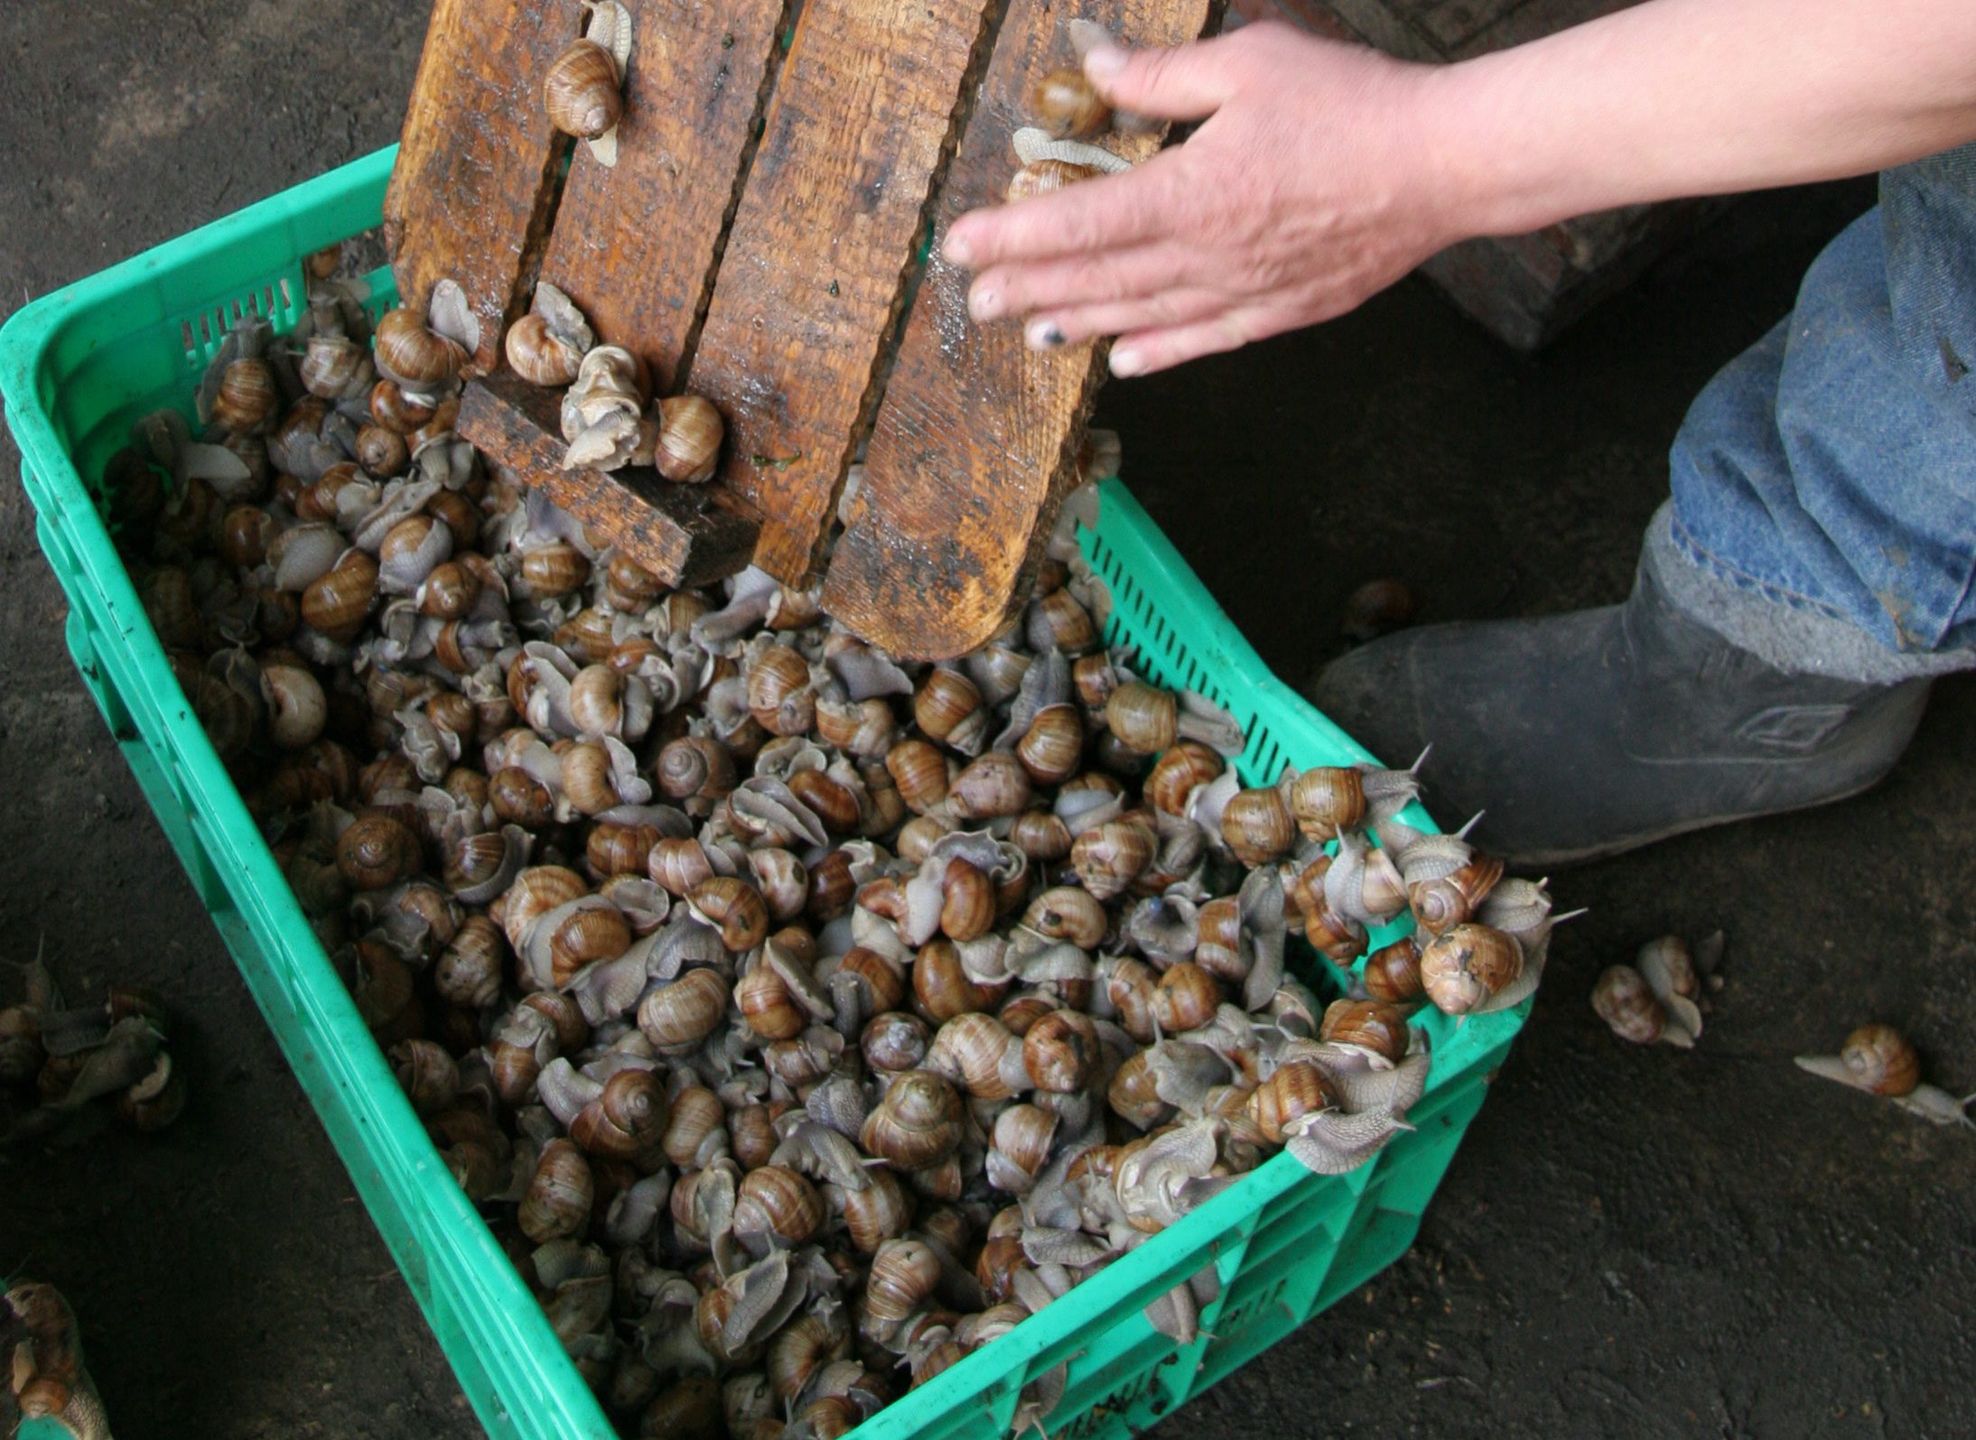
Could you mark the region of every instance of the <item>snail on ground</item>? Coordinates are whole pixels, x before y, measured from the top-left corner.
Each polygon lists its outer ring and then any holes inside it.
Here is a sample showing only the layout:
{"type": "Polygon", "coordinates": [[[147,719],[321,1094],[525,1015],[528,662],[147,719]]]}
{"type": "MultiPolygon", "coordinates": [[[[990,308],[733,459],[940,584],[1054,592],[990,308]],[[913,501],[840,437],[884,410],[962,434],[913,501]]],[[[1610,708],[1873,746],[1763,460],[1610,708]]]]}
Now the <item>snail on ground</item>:
{"type": "Polygon", "coordinates": [[[1921,1081],[1919,1058],[1911,1044],[1893,1027],[1883,1024],[1868,1024],[1855,1029],[1846,1039],[1838,1055],[1809,1055],[1797,1057],[1795,1063],[1807,1072],[1887,1098],[1910,1113],[1937,1124],[1976,1128],[1967,1110],[1976,1094],[1959,1099],[1941,1088],[1921,1081]]]}

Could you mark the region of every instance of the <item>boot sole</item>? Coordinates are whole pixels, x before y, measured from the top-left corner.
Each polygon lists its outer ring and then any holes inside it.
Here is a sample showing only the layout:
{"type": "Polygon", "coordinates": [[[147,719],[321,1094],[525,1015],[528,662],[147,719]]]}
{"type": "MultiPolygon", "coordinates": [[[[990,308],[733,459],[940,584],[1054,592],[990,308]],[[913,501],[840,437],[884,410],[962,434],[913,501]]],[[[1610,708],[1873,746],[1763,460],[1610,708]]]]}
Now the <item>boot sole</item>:
{"type": "Polygon", "coordinates": [[[1881,783],[1892,770],[1872,776],[1849,789],[1799,805],[1691,820],[1618,841],[1576,849],[1516,853],[1505,856],[1506,864],[1515,869],[1559,869],[1598,862],[1688,833],[1753,820],[1805,812],[1858,797],[1881,783]]]}

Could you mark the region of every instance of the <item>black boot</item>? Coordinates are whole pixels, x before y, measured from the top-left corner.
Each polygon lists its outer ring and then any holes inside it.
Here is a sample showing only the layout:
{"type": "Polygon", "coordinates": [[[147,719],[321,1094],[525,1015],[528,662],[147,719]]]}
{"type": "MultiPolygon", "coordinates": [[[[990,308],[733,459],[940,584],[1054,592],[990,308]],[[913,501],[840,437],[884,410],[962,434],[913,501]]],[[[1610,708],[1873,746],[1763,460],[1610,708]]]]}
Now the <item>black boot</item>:
{"type": "Polygon", "coordinates": [[[1452,825],[1480,809],[1479,843],[1521,866],[1547,866],[1604,857],[1692,829],[1835,801],[1868,789],[1891,769],[1918,726],[1931,682],[1923,678],[1880,687],[1777,669],[1678,611],[1644,567],[1626,604],[1540,619],[1446,624],[1393,635],[1346,655],[1326,668],[1312,687],[1317,706],[1386,762],[1406,765],[1430,741],[1427,797],[1438,820],[1452,825]]]}

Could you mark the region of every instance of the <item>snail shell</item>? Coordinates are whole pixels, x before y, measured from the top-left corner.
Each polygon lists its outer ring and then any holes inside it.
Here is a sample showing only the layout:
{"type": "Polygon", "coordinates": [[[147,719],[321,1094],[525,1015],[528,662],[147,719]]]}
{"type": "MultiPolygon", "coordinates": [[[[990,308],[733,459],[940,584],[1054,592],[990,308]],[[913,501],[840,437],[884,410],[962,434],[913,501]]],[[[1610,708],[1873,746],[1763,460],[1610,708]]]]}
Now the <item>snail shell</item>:
{"type": "Polygon", "coordinates": [[[958,1014],[941,1026],[928,1053],[925,1069],[962,1086],[973,1099],[994,1101],[1009,1098],[1023,1082],[1021,1045],[999,1020],[987,1014],[973,1011],[958,1014]]]}
{"type": "Polygon", "coordinates": [[[1633,1044],[1651,1044],[1669,1036],[1667,1011],[1639,973],[1631,965],[1612,965],[1600,975],[1593,988],[1592,1004],[1595,1011],[1619,1037],[1633,1044]]]}
{"type": "Polygon", "coordinates": [[[1005,190],[1004,199],[1010,203],[1056,192],[1076,183],[1095,177],[1103,172],[1094,167],[1063,160],[1044,158],[1021,165],[1011,178],[1005,190]]]}
{"type": "Polygon", "coordinates": [[[568,386],[576,379],[582,355],[576,346],[553,330],[545,317],[532,311],[515,322],[504,337],[504,351],[510,367],[525,380],[542,387],[568,386]]]}
{"type": "Polygon", "coordinates": [[[659,403],[659,430],[653,462],[664,479],[685,484],[703,484],[714,476],[725,429],[723,418],[712,402],[699,395],[687,394],[663,398],[659,403]]]}
{"type": "Polygon", "coordinates": [[[623,111],[623,97],[616,62],[611,52],[592,40],[580,39],[571,42],[551,65],[543,80],[544,107],[552,125],[566,135],[595,141],[618,124],[623,111]]]}
{"type": "Polygon", "coordinates": [[[735,1003],[743,1019],[754,1032],[765,1040],[791,1039],[803,1032],[808,1022],[805,1012],[798,1007],[781,978],[772,966],[764,963],[757,965],[739,980],[734,989],[735,1003]]]}
{"type": "Polygon", "coordinates": [[[886,1242],[902,1235],[913,1218],[914,1202],[891,1170],[879,1166],[867,1171],[870,1183],[863,1191],[843,1191],[842,1208],[846,1232],[859,1254],[872,1255],[886,1242]]]}
{"type": "Polygon", "coordinates": [[[1417,1000],[1424,992],[1420,966],[1421,952],[1418,940],[1409,935],[1378,949],[1368,957],[1362,973],[1362,984],[1370,998],[1396,1005],[1408,1004],[1417,1000]]]}
{"type": "Polygon", "coordinates": [[[1214,1017],[1221,1002],[1221,990],[1214,977],[1197,963],[1183,961],[1170,966],[1160,977],[1153,996],[1154,1015],[1162,1029],[1170,1033],[1196,1029],[1209,1023],[1214,1017]]]}
{"type": "Polygon", "coordinates": [[[930,1299],[942,1273],[937,1253],[925,1243],[910,1238],[883,1241],[874,1254],[867,1279],[865,1299],[867,1316],[885,1335],[918,1310],[930,1299]]]}
{"type": "Polygon", "coordinates": [[[695,968],[648,991],[638,1005],[637,1025],[647,1040],[663,1054],[685,1054],[698,1047],[720,1024],[726,1012],[730,994],[728,982],[713,969],[695,968]]]}
{"type": "Polygon", "coordinates": [[[1122,893],[1151,863],[1156,852],[1156,843],[1151,831],[1137,820],[1122,819],[1105,822],[1076,836],[1070,855],[1071,866],[1086,890],[1099,901],[1107,901],[1122,893]]]}
{"type": "Polygon", "coordinates": [[[581,1150],[568,1139],[553,1139],[544,1146],[516,1216],[522,1233],[538,1244],[578,1235],[588,1226],[595,1197],[594,1176],[581,1150]]]}
{"type": "Polygon", "coordinates": [[[1395,1006],[1384,1001],[1341,999],[1331,1003],[1324,1012],[1319,1031],[1319,1039],[1357,1046],[1395,1063],[1406,1056],[1410,1041],[1405,1015],[1395,1006]]]}
{"type": "Polygon", "coordinates": [[[1486,1006],[1493,997],[1521,976],[1525,965],[1522,948],[1514,938],[1487,926],[1462,922],[1428,944],[1422,952],[1421,967],[1423,986],[1430,1000],[1446,1014],[1468,1015],[1486,1006]]]}
{"type": "Polygon", "coordinates": [[[1238,860],[1250,867],[1262,866],[1288,853],[1296,839],[1296,826],[1276,787],[1242,789],[1229,799],[1222,813],[1220,831],[1223,839],[1238,860]]]}
{"type": "Polygon", "coordinates": [[[582,1108],[570,1124],[570,1137],[590,1154],[631,1161],[656,1149],[667,1131],[668,1113],[664,1084],[653,1071],[627,1067],[606,1079],[601,1093],[582,1108]]]}
{"type": "Polygon", "coordinates": [[[1137,681],[1120,686],[1110,694],[1105,707],[1105,720],[1111,734],[1129,749],[1146,755],[1164,751],[1176,742],[1178,725],[1177,699],[1172,693],[1137,681]]]}
{"type": "Polygon", "coordinates": [[[1032,790],[1029,773],[1015,756],[1003,751],[990,751],[969,762],[953,779],[947,793],[947,803],[953,814],[962,820],[977,820],[1016,815],[1028,805],[1032,790]]]}
{"type": "Polygon", "coordinates": [[[390,816],[373,813],[359,817],[347,827],[337,841],[337,869],[354,889],[366,891],[385,889],[416,873],[420,863],[420,846],[417,838],[407,826],[390,816]]]}
{"type": "Polygon", "coordinates": [[[726,1110],[715,1091],[699,1085],[688,1085],[673,1096],[659,1145],[667,1160],[682,1171],[701,1169],[727,1151],[726,1110]]]}
{"type": "Polygon", "coordinates": [[[768,910],[761,894],[747,881],[734,877],[716,875],[693,886],[686,896],[689,905],[697,915],[720,932],[723,946],[738,955],[752,949],[766,937],[769,923],[768,910]]]}
{"type": "Polygon", "coordinates": [[[1048,785],[1061,783],[1075,773],[1082,758],[1086,738],[1083,723],[1075,706],[1066,703],[1047,706],[1040,710],[1015,747],[1017,758],[1037,783],[1048,785]]]}
{"type": "Polygon", "coordinates": [[[1024,1071],[1039,1091],[1071,1095],[1085,1089],[1100,1068],[1101,1050],[1096,1028],[1090,1017],[1078,1011],[1058,1009],[1042,1016],[1029,1026],[1021,1041],[1021,1058],[1024,1071]]]}
{"type": "Polygon", "coordinates": [[[1846,1039],[1840,1051],[1841,1062],[1857,1087],[1883,1096],[1898,1097],[1913,1092],[1920,1082],[1919,1060],[1915,1050],[1899,1032],[1886,1024],[1869,1024],[1855,1029],[1846,1039]]]}
{"type": "Polygon", "coordinates": [[[985,1011],[996,999],[998,988],[976,983],[966,975],[954,942],[936,937],[921,948],[911,967],[911,979],[917,1007],[925,1017],[939,1025],[963,1013],[985,1011]]]}
{"type": "Polygon", "coordinates": [[[429,328],[421,314],[401,306],[386,313],[378,322],[374,337],[375,354],[383,369],[400,381],[427,387],[444,385],[455,378],[467,357],[461,345],[429,328]]]}
{"type": "Polygon", "coordinates": [[[1340,1099],[1336,1086],[1317,1064],[1308,1060],[1293,1060],[1279,1067],[1254,1090],[1246,1104],[1246,1115],[1267,1142],[1280,1145],[1287,1137],[1287,1126],[1301,1116],[1339,1107],[1340,1099]]]}
{"type": "Polygon", "coordinates": [[[823,1199],[809,1180],[793,1169],[776,1165],[765,1165],[747,1172],[738,1189],[733,1221],[735,1236],[757,1254],[773,1248],[789,1248],[805,1243],[820,1231],[826,1214],[823,1199]]]}
{"type": "Polygon", "coordinates": [[[1182,740],[1163,751],[1146,778],[1143,792],[1147,801],[1163,814],[1178,817],[1186,814],[1189,800],[1201,786],[1208,784],[1223,772],[1225,764],[1220,755],[1198,741],[1182,740]]]}
{"type": "Polygon", "coordinates": [[[1086,138],[1107,129],[1111,121],[1111,110],[1084,74],[1077,69],[1063,68],[1048,72],[1037,80],[1029,95],[1029,115],[1037,126],[1055,139],[1086,138]]]}
{"type": "Polygon", "coordinates": [[[935,746],[921,739],[908,739],[897,743],[884,757],[884,769],[891,777],[904,804],[916,814],[924,814],[947,799],[949,788],[948,760],[935,746]]]}
{"type": "Polygon", "coordinates": [[[929,1170],[951,1156],[961,1140],[965,1110],[961,1096],[945,1078],[926,1069],[900,1072],[861,1126],[859,1144],[869,1153],[904,1171],[929,1170]]]}
{"type": "Polygon", "coordinates": [[[1289,787],[1289,806],[1299,828],[1306,838],[1319,842],[1331,839],[1337,832],[1357,827],[1364,820],[1367,808],[1362,773],[1355,768],[1339,767],[1316,767],[1300,773],[1289,787]]]}
{"type": "Polygon", "coordinates": [[[893,1011],[878,1014],[866,1024],[860,1040],[860,1047],[868,1065],[876,1071],[893,1072],[921,1067],[931,1044],[931,1034],[925,1022],[910,1014],[893,1011]]]}
{"type": "Polygon", "coordinates": [[[498,928],[485,914],[467,916],[434,967],[434,984],[439,996],[450,1003],[476,1009],[488,1008],[498,1000],[502,975],[504,947],[498,928]]]}

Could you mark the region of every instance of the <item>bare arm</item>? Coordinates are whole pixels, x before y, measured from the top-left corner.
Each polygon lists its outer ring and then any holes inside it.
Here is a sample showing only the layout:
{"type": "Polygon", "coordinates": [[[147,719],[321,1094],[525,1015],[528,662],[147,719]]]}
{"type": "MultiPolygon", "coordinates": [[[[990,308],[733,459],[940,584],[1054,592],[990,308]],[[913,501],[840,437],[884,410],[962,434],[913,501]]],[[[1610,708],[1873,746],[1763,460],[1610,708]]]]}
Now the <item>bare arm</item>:
{"type": "Polygon", "coordinates": [[[948,256],[979,271],[971,297],[978,320],[1028,315],[1030,343],[1050,346],[1115,333],[1114,371],[1141,374],[1344,313],[1445,245],[1479,234],[1515,233],[1614,204],[1807,181],[1869,171],[1976,138],[1976,4],[1955,0],[1658,0],[1512,50],[1447,67],[1420,67],[1269,24],[1173,51],[1094,52],[1086,69],[1120,108],[1202,123],[1188,141],[1132,172],[957,221],[946,241],[948,256]]]}

